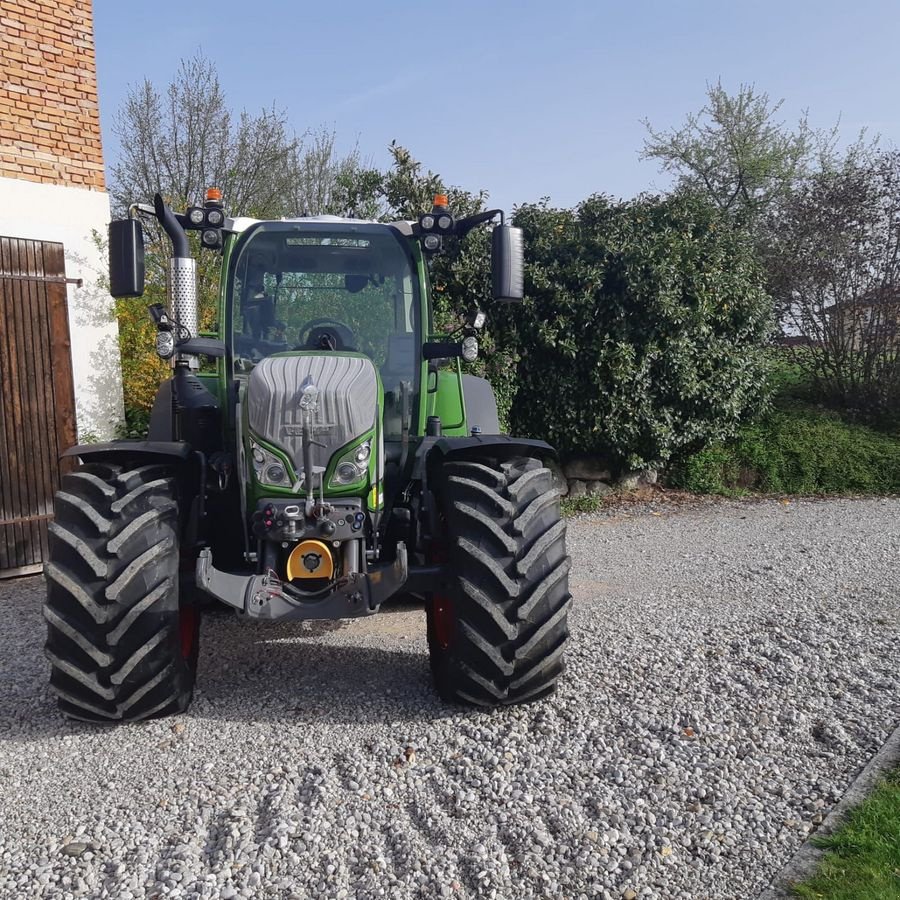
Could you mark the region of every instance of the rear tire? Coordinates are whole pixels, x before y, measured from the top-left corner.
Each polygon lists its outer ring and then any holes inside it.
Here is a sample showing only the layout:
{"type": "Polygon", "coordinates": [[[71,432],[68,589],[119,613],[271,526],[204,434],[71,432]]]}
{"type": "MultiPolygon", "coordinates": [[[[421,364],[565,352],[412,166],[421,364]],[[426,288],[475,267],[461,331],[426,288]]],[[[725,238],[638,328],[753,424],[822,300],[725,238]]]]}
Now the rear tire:
{"type": "Polygon", "coordinates": [[[570,562],[565,549],[565,524],[560,517],[559,497],[550,471],[534,458],[517,458],[504,462],[482,458],[446,463],[440,476],[439,501],[445,531],[443,545],[432,555],[448,564],[449,577],[445,591],[432,594],[427,605],[429,650],[436,686],[443,699],[485,706],[512,704],[540,699],[552,693],[564,668],[563,655],[568,636],[567,616],[572,599],[567,587],[570,562]]]}
{"type": "Polygon", "coordinates": [[[45,651],[51,663],[50,684],[66,717],[107,723],[145,719],[184,711],[191,701],[198,651],[199,609],[179,603],[179,521],[176,483],[170,468],[159,465],[89,463],[64,476],[55,501],[55,520],[50,526],[48,563],[44,566],[48,589],[44,612],[48,627],[45,651]]]}

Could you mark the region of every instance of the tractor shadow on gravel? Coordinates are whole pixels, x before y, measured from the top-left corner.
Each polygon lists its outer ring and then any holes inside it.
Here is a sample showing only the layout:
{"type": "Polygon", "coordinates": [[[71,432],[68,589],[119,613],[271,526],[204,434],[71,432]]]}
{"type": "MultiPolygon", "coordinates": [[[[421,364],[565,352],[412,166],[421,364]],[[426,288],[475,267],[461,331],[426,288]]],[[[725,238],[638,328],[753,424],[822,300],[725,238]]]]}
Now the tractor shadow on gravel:
{"type": "Polygon", "coordinates": [[[362,621],[263,624],[238,622],[229,616],[213,615],[204,622],[195,701],[188,714],[198,718],[249,721],[320,722],[360,724],[444,719],[464,712],[463,708],[441,702],[433,687],[424,635],[424,615],[415,605],[404,604],[387,608],[376,617],[362,621]]]}
{"type": "MultiPolygon", "coordinates": [[[[203,721],[283,722],[286,727],[317,723],[356,724],[438,720],[467,713],[477,716],[479,712],[442,703],[433,689],[425,640],[424,613],[420,603],[404,600],[387,604],[377,616],[354,621],[318,621],[270,624],[240,622],[224,606],[205,611],[201,634],[199,669],[194,702],[185,715],[203,721]]],[[[46,627],[40,612],[45,590],[41,577],[6,582],[0,589],[8,619],[0,638],[0,742],[26,742],[42,736],[93,735],[112,727],[143,728],[147,725],[107,726],[68,720],[61,714],[47,682],[47,662],[42,651],[46,627]]]]}

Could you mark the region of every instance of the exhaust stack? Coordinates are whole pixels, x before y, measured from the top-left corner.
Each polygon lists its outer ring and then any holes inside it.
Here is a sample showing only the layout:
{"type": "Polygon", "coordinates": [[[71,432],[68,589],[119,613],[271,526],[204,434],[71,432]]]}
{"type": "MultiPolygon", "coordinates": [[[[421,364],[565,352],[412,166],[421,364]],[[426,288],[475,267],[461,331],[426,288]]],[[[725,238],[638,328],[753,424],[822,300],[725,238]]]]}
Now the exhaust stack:
{"type": "MultiPolygon", "coordinates": [[[[156,194],[154,198],[155,215],[172,242],[172,253],[167,272],[167,293],[169,298],[170,314],[192,338],[198,337],[199,323],[196,261],[191,255],[190,248],[185,231],[172,212],[165,204],[160,194],[156,194]]],[[[190,368],[199,368],[199,363],[195,354],[179,354],[179,359],[187,361],[190,368]]]]}

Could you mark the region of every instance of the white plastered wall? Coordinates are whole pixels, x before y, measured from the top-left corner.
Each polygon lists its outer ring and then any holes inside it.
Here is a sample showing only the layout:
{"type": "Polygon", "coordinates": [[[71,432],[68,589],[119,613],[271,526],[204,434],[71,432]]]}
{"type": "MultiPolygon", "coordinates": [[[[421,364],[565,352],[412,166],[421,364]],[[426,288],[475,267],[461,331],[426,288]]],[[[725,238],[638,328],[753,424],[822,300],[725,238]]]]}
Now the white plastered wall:
{"type": "Polygon", "coordinates": [[[105,254],[97,247],[93,235],[94,230],[105,240],[110,214],[108,195],[101,191],[32,182],[0,177],[0,236],[59,242],[64,246],[67,278],[83,279],[82,287],[68,284],[68,309],[77,420],[79,440],[110,440],[123,416],[120,355],[113,299],[97,282],[107,266],[105,254]]]}

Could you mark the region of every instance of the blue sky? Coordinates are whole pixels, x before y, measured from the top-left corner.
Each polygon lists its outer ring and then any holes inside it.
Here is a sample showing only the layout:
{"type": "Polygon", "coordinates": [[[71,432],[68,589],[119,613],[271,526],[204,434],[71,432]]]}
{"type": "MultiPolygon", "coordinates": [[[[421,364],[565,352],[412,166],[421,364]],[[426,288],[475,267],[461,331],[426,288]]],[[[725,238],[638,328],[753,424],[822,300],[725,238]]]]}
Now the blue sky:
{"type": "Polygon", "coordinates": [[[547,195],[557,205],[569,206],[597,191],[625,197],[667,185],[653,161],[639,161],[646,117],[659,129],[675,125],[703,105],[706,83],[720,78],[730,91],[747,82],[785,102],[781,118],[794,123],[805,108],[814,126],[828,127],[841,118],[841,132],[849,139],[864,126],[890,144],[900,145],[900,2],[894,0],[734,3],[723,0],[500,2],[461,0],[445,3],[303,2],[276,0],[201,2],[94,0],[101,115],[107,161],[117,153],[110,123],[129,86],[147,77],[161,88],[171,80],[180,59],[201,50],[216,62],[226,95],[235,109],[273,106],[285,111],[297,132],[322,125],[335,129],[344,149],[356,144],[377,165],[386,165],[390,140],[396,139],[450,184],[488,189],[494,204],[506,208],[547,195]]]}

